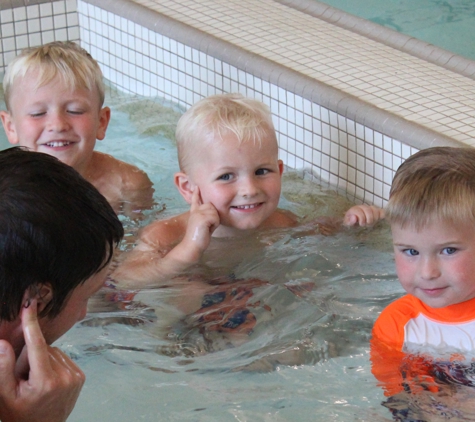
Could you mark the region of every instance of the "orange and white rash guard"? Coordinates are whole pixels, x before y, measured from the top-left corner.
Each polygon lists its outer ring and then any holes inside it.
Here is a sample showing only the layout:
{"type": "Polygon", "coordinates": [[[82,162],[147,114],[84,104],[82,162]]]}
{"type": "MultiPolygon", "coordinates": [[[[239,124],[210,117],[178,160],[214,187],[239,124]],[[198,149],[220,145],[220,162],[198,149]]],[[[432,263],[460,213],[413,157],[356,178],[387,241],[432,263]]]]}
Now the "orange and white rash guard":
{"type": "Polygon", "coordinates": [[[375,323],[373,330],[373,337],[400,351],[412,352],[414,347],[427,346],[440,350],[455,349],[462,353],[466,352],[475,351],[475,299],[470,300],[443,308],[431,308],[414,296],[407,294],[385,308],[375,323]]]}
{"type": "Polygon", "coordinates": [[[412,295],[408,294],[386,307],[376,321],[372,331],[371,349],[372,371],[376,378],[383,383],[387,393],[394,394],[400,390],[402,383],[401,367],[404,360],[404,383],[410,378],[423,378],[427,376],[429,368],[426,359],[414,357],[408,360],[406,353],[416,353],[425,347],[442,352],[459,353],[475,352],[475,298],[461,303],[442,308],[431,308],[412,295]],[[406,362],[411,362],[409,368],[406,362]]]}

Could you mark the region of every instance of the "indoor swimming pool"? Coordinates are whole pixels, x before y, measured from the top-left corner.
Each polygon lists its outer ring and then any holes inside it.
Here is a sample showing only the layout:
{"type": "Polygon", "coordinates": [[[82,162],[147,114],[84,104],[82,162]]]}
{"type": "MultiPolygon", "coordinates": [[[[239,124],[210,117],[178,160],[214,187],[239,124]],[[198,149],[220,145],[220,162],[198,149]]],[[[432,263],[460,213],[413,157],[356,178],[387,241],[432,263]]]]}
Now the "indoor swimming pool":
{"type": "MultiPolygon", "coordinates": [[[[86,373],[87,381],[69,421],[99,420],[103,422],[150,421],[311,421],[382,421],[391,419],[389,412],[381,403],[386,399],[371,372],[369,339],[374,321],[384,307],[404,293],[395,275],[389,229],[383,222],[372,229],[345,230],[330,236],[321,235],[312,221],[321,216],[341,216],[351,203],[333,190],[326,189],[305,178],[305,173],[289,170],[284,175],[281,206],[301,216],[302,225],[296,228],[265,230],[241,239],[213,239],[201,266],[184,278],[171,280],[166,287],[124,293],[105,288],[90,300],[87,317],[57,341],[56,345],[70,355],[86,373]],[[252,332],[238,335],[214,330],[212,323],[200,321],[200,313],[183,313],[190,300],[199,300],[203,292],[189,288],[189,279],[216,285],[217,290],[230,289],[244,295],[246,309],[256,317],[252,332]]],[[[155,186],[155,205],[139,223],[122,216],[127,235],[121,249],[131,249],[136,231],[148,222],[185,211],[187,206],[173,185],[173,174],[178,170],[173,132],[182,109],[162,100],[113,93],[106,101],[113,111],[107,138],[97,144],[97,149],[138,165],[149,174],[155,186]]],[[[1,147],[9,146],[1,133],[1,147]]]]}
{"type": "Polygon", "coordinates": [[[470,0],[420,0],[416,1],[408,0],[364,0],[360,1],[334,0],[322,0],[323,3],[394,30],[430,43],[468,58],[475,61],[475,46],[473,42],[475,35],[475,3],[470,0]]]}
{"type": "MultiPolygon", "coordinates": [[[[92,54],[111,83],[129,96],[110,89],[106,104],[112,107],[112,118],[105,141],[97,142],[97,149],[144,168],[155,185],[155,205],[140,222],[121,216],[127,235],[121,249],[131,248],[137,231],[148,222],[185,211],[187,206],[173,185],[173,175],[177,170],[174,127],[183,110],[204,96],[233,91],[264,101],[273,111],[282,159],[286,165],[280,206],[302,217],[302,227],[264,231],[245,239],[214,239],[202,264],[189,278],[245,293],[247,310],[257,318],[251,334],[237,337],[215,331],[200,322],[198,313],[184,313],[182,305],[200,293],[180,288],[180,279],[165,288],[119,293],[105,289],[91,300],[88,316],[55,344],[76,360],[88,378],[69,421],[204,421],[263,421],[392,421],[392,415],[382,404],[386,399],[371,372],[369,340],[373,323],[383,308],[404,293],[395,274],[389,228],[383,223],[373,229],[343,231],[332,236],[323,236],[310,221],[320,216],[340,216],[354,201],[384,206],[395,170],[411,154],[430,145],[472,145],[475,134],[473,78],[466,77],[473,68],[454,56],[449,61],[455,71],[408,53],[286,5],[311,2],[294,0],[54,0],[24,7],[22,0],[6,0],[13,12],[2,10],[2,38],[11,30],[11,43],[4,42],[0,65],[6,64],[26,37],[13,31],[20,15],[30,31],[28,41],[57,39],[77,41],[92,54]],[[45,22],[54,21],[58,28],[35,29],[36,11],[45,22]],[[62,32],[61,22],[68,22],[68,30],[62,32]],[[337,186],[342,195],[327,187],[337,186]],[[465,73],[455,73],[459,64],[465,73]],[[322,179],[325,188],[314,182],[322,179]]],[[[461,30],[471,25],[471,2],[421,0],[410,3],[432,12],[441,5],[440,23],[424,25],[443,33],[450,21],[461,30]]],[[[327,1],[337,8],[353,3],[376,13],[366,18],[396,30],[420,11],[402,12],[397,1],[390,15],[370,3],[327,1]]],[[[430,421],[438,420],[424,402],[410,404],[430,421]]],[[[0,129],[0,149],[9,146],[0,129]]],[[[468,396],[474,389],[455,387],[468,396]]]]}
{"type": "MultiPolygon", "coordinates": [[[[175,304],[187,300],[192,292],[172,287],[139,291],[130,302],[111,301],[107,289],[92,299],[87,317],[58,341],[57,345],[70,355],[86,373],[87,381],[69,421],[99,420],[104,421],[261,421],[316,420],[335,421],[360,420],[381,420],[388,411],[380,406],[383,396],[371,374],[368,356],[370,332],[374,320],[385,305],[403,293],[395,277],[388,231],[384,224],[373,230],[345,231],[334,236],[323,236],[309,223],[298,228],[260,232],[255,237],[236,240],[214,239],[204,259],[205,264],[194,276],[206,280],[226,279],[228,284],[248,289],[249,298],[247,304],[258,320],[250,335],[234,338],[205,329],[190,316],[180,312],[175,304]]],[[[180,110],[151,99],[117,96],[105,101],[112,107],[112,118],[106,139],[97,144],[97,149],[133,163],[147,171],[154,183],[156,205],[140,224],[184,211],[187,207],[173,185],[173,174],[177,169],[175,144],[171,138],[180,110]]],[[[321,215],[341,215],[351,204],[346,199],[303,178],[301,173],[289,171],[285,176],[281,206],[296,212],[305,223],[321,215]]],[[[132,237],[138,228],[137,223],[123,218],[128,235],[132,237]]],[[[8,146],[2,133],[1,147],[8,146]]],[[[130,248],[130,242],[125,241],[123,248],[130,248]]]]}

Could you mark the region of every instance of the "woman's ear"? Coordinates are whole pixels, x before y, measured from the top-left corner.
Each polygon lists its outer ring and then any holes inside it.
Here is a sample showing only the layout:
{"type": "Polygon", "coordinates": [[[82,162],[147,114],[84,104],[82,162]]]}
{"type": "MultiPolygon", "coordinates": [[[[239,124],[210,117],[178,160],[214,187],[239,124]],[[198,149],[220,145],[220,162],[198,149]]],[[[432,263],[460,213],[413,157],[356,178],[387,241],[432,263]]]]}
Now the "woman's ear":
{"type": "Polygon", "coordinates": [[[192,200],[193,192],[195,185],[191,181],[188,175],[182,172],[179,172],[174,175],[174,181],[176,186],[180,193],[188,204],[191,204],[192,200]]]}
{"type": "Polygon", "coordinates": [[[278,162],[279,169],[280,175],[282,175],[284,170],[284,165],[283,161],[279,159],[278,162]]]}
{"type": "Polygon", "coordinates": [[[53,298],[53,290],[51,284],[46,283],[44,284],[39,284],[31,286],[25,293],[25,298],[24,302],[33,299],[33,298],[37,300],[37,309],[39,314],[46,308],[53,298]]]}

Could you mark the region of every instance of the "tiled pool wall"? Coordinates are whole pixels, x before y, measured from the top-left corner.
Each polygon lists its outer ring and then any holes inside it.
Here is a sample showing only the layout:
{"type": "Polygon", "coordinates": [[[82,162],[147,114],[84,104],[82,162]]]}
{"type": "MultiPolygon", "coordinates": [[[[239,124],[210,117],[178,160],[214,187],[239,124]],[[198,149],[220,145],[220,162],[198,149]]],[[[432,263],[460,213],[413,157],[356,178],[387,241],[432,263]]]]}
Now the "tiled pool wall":
{"type": "MultiPolygon", "coordinates": [[[[253,52],[187,25],[174,18],[172,13],[167,16],[135,2],[119,0],[65,0],[24,5],[22,1],[0,0],[2,48],[0,52],[0,71],[16,53],[25,47],[55,40],[78,40],[100,64],[106,79],[125,92],[152,97],[163,97],[186,108],[205,96],[226,92],[237,92],[261,100],[271,108],[279,140],[280,156],[289,168],[300,169],[320,180],[347,192],[348,196],[355,201],[383,206],[388,199],[390,186],[395,171],[403,160],[421,148],[432,145],[461,144],[444,136],[438,137],[411,122],[407,122],[397,116],[391,116],[369,103],[348,95],[253,52]]],[[[291,49],[292,45],[287,44],[284,48],[291,49]]]]}
{"type": "Polygon", "coordinates": [[[27,0],[0,0],[0,72],[4,72],[5,65],[23,49],[57,40],[64,40],[79,41],[79,26],[76,0],[43,1],[27,0]]]}

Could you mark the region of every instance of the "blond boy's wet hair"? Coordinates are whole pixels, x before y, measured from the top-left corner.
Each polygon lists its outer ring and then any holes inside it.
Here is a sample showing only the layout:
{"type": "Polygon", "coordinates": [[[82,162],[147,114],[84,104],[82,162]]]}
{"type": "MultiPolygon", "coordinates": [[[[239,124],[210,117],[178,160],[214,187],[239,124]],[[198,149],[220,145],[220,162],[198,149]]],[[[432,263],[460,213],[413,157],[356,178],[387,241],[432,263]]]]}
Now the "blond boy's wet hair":
{"type": "Polygon", "coordinates": [[[391,224],[397,224],[403,227],[414,227],[417,231],[429,224],[440,222],[455,224],[470,222],[475,224],[475,148],[433,147],[421,151],[411,156],[399,167],[394,178],[390,193],[390,197],[386,211],[386,217],[391,224]]]}
{"type": "Polygon", "coordinates": [[[11,111],[10,103],[15,81],[24,77],[29,73],[34,72],[37,79],[37,88],[46,85],[59,76],[65,84],[73,89],[84,88],[92,91],[96,88],[98,93],[100,102],[99,106],[102,107],[104,101],[105,91],[102,72],[98,64],[87,51],[76,44],[72,42],[59,42],[57,41],[40,46],[23,50],[22,53],[15,57],[8,66],[4,78],[3,83],[5,99],[5,103],[8,111],[11,111]]]}
{"type": "Polygon", "coordinates": [[[193,146],[206,144],[211,149],[213,142],[218,142],[230,134],[235,135],[239,143],[251,141],[259,145],[263,138],[271,136],[277,145],[277,141],[270,111],[264,103],[238,94],[223,94],[206,97],[195,104],[179,119],[176,131],[179,164],[182,171],[186,171],[193,159],[193,146]]]}

